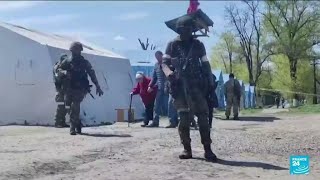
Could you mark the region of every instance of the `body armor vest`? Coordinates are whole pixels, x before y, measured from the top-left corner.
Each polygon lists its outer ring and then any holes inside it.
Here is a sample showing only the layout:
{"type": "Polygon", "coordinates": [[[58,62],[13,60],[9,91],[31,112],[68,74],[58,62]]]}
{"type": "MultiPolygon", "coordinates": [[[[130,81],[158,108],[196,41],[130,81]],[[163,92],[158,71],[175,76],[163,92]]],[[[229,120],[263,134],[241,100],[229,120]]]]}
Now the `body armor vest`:
{"type": "Polygon", "coordinates": [[[193,42],[194,44],[191,50],[191,46],[187,47],[182,46],[184,45],[178,44],[177,48],[178,48],[180,60],[183,61],[179,64],[185,64],[185,61],[188,61],[186,68],[184,74],[185,72],[186,77],[192,79],[201,79],[202,77],[201,63],[199,57],[197,57],[197,53],[196,51],[197,46],[196,42],[193,42]],[[190,57],[188,58],[187,56],[190,50],[192,51],[190,57]]]}
{"type": "Polygon", "coordinates": [[[70,70],[69,68],[70,76],[70,87],[73,89],[78,89],[87,88],[89,85],[88,75],[86,71],[86,65],[84,60],[80,59],[76,60],[72,60],[70,63],[70,70]]]}

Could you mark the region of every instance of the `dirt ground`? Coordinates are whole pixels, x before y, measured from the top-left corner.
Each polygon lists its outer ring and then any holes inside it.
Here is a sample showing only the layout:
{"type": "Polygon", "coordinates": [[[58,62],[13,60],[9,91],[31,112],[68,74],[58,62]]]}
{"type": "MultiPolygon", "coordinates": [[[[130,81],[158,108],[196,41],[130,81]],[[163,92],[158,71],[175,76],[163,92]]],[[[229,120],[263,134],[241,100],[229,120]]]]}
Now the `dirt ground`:
{"type": "Polygon", "coordinates": [[[47,127],[40,127],[6,126],[0,127],[0,179],[8,180],[15,179],[35,179],[44,180],[48,179],[119,180],[142,180],[157,179],[162,180],[225,179],[320,179],[320,115],[291,116],[283,115],[262,114],[256,117],[242,117],[240,121],[215,120],[213,130],[211,134],[213,141],[213,149],[220,160],[216,163],[206,162],[203,158],[203,151],[199,136],[199,132],[193,129],[191,133],[194,158],[189,160],[179,160],[178,155],[182,149],[179,140],[177,129],[168,129],[162,128],[168,123],[166,119],[162,119],[160,128],[141,128],[139,123],[133,124],[128,128],[126,123],[117,123],[111,126],[83,128],[84,135],[70,136],[67,129],[58,129],[47,127]],[[310,175],[289,175],[289,155],[310,155],[310,175]]]}

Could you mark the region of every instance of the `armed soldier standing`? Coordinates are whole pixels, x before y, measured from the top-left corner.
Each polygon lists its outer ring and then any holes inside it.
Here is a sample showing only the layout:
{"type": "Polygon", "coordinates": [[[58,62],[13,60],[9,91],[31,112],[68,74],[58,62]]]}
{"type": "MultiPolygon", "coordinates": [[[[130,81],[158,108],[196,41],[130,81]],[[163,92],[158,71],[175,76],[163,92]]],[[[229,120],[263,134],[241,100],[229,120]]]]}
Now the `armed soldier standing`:
{"type": "Polygon", "coordinates": [[[170,92],[174,100],[174,104],[180,116],[180,122],[178,128],[181,141],[184,147],[184,152],[178,157],[181,159],[188,159],[192,158],[191,142],[190,135],[190,123],[193,118],[193,114],[198,117],[198,121],[201,139],[205,151],[204,155],[207,160],[216,161],[217,159],[216,155],[212,152],[211,147],[210,129],[208,119],[208,107],[206,97],[210,88],[212,89],[214,85],[210,64],[206,55],[206,51],[203,43],[192,36],[194,24],[193,19],[189,16],[182,16],[177,21],[176,26],[179,36],[174,40],[168,43],[164,57],[164,60],[162,65],[165,73],[169,80],[170,84],[170,92]]]}
{"type": "Polygon", "coordinates": [[[55,64],[53,69],[54,81],[57,94],[56,95],[55,100],[57,104],[57,107],[55,115],[55,127],[59,128],[68,127],[65,121],[66,121],[66,118],[65,117],[67,113],[67,111],[65,107],[65,100],[64,102],[67,86],[65,82],[67,77],[62,73],[58,73],[58,69],[63,61],[64,60],[68,58],[69,57],[65,54],[63,54],[62,56],[61,54],[60,60],[55,64]]]}
{"type": "Polygon", "coordinates": [[[103,95],[103,91],[101,89],[97,80],[95,72],[92,67],[89,61],[85,59],[81,54],[83,50],[82,44],[79,42],[75,42],[70,45],[70,50],[72,54],[71,58],[63,61],[61,65],[58,69],[59,72],[65,74],[69,79],[69,87],[66,94],[66,100],[65,98],[66,107],[70,107],[70,123],[71,121],[70,130],[70,135],[76,135],[76,133],[81,133],[81,129],[80,112],[80,104],[84,98],[86,94],[90,91],[90,86],[89,84],[88,75],[90,76],[91,80],[96,86],[96,92],[99,96],[103,95]]]}
{"type": "Polygon", "coordinates": [[[239,120],[239,117],[238,117],[241,94],[241,87],[239,81],[234,78],[234,74],[231,73],[229,76],[229,80],[225,83],[224,87],[224,91],[227,105],[226,110],[226,119],[229,119],[231,111],[231,106],[233,109],[234,120],[239,120]]]}

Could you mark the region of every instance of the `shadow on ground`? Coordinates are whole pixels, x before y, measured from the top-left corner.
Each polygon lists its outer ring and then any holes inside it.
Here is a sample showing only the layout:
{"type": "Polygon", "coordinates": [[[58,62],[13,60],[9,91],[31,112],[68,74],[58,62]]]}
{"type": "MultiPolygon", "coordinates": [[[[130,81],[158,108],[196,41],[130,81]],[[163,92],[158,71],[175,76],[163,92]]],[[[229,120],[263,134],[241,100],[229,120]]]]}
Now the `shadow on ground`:
{"type": "Polygon", "coordinates": [[[228,121],[250,121],[265,122],[272,122],[276,120],[281,120],[280,118],[269,116],[243,116],[239,117],[239,120],[233,120],[233,117],[230,117],[230,120],[226,120],[225,117],[221,117],[217,116],[214,118],[228,121]]]}
{"type": "Polygon", "coordinates": [[[267,116],[266,117],[258,116],[260,117],[256,116],[243,116],[238,118],[240,119],[238,120],[234,120],[237,121],[252,121],[267,122],[272,122],[276,120],[280,120],[280,118],[267,116]]]}
{"type": "MultiPolygon", "coordinates": [[[[215,163],[223,165],[239,167],[249,167],[260,168],[268,170],[288,170],[288,168],[286,168],[270,164],[266,163],[259,162],[255,162],[237,161],[231,161],[220,159],[216,162],[215,163]]],[[[206,161],[207,161],[206,159],[202,158],[193,158],[196,159],[206,161]]]]}
{"type": "Polygon", "coordinates": [[[132,137],[131,135],[127,134],[105,134],[91,133],[82,133],[80,134],[84,136],[97,137],[132,137]]]}

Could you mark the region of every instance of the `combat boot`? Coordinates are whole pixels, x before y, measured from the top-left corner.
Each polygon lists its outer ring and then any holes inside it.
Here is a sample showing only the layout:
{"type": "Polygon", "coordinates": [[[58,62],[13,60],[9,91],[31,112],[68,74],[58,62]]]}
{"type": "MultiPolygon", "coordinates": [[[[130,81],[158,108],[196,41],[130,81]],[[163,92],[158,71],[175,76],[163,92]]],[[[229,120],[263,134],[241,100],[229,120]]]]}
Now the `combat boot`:
{"type": "Polygon", "coordinates": [[[217,159],[216,155],[212,152],[211,147],[211,146],[209,143],[208,145],[204,145],[204,151],[205,151],[204,155],[205,159],[212,162],[216,162],[217,160],[217,159]]]}
{"type": "Polygon", "coordinates": [[[66,128],[67,127],[71,127],[67,124],[66,124],[65,120],[64,123],[63,121],[61,125],[66,128]]]}
{"type": "Polygon", "coordinates": [[[184,145],[184,150],[179,156],[180,159],[191,159],[192,158],[192,154],[191,145],[189,144],[184,144],[183,147],[184,145]]]}
{"type": "Polygon", "coordinates": [[[77,125],[76,129],[76,133],[79,134],[83,133],[82,132],[82,124],[80,123],[81,124],[77,125]]]}
{"type": "Polygon", "coordinates": [[[76,135],[75,127],[72,123],[70,126],[70,135],[76,135]]]}
{"type": "Polygon", "coordinates": [[[64,126],[59,122],[55,122],[55,128],[63,128],[64,126]]]}
{"type": "Polygon", "coordinates": [[[238,116],[234,116],[233,120],[239,120],[239,117],[238,116]]]}

